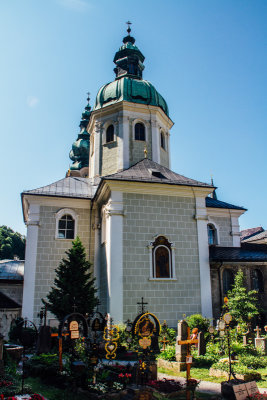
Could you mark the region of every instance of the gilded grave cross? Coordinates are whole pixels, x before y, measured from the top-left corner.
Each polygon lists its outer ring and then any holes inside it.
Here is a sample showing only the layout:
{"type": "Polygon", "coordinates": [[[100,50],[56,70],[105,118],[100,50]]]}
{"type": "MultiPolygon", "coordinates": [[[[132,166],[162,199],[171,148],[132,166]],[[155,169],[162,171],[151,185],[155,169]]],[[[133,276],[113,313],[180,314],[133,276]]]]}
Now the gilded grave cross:
{"type": "MultiPolygon", "coordinates": [[[[186,375],[187,385],[190,378],[190,371],[192,363],[191,348],[192,345],[194,344],[198,344],[199,340],[195,337],[195,335],[190,336],[190,329],[188,326],[187,331],[187,339],[185,340],[178,340],[177,344],[180,345],[187,345],[187,352],[186,363],[187,373],[186,375]]],[[[187,390],[186,397],[187,395],[187,399],[190,399],[190,391],[187,390]]]]}
{"type": "Polygon", "coordinates": [[[166,348],[166,344],[169,343],[169,340],[166,339],[166,336],[164,336],[162,340],[159,342],[163,343],[163,347],[162,350],[165,350],[166,348]]]}

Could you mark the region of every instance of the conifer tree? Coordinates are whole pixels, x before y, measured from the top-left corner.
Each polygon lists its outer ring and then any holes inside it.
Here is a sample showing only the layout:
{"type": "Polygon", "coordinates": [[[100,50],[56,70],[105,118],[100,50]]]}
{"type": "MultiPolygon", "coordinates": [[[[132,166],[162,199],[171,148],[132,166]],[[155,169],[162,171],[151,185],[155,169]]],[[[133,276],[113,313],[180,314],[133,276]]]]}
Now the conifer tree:
{"type": "Polygon", "coordinates": [[[244,285],[244,275],[242,271],[243,270],[239,270],[235,277],[234,284],[232,288],[228,293],[228,301],[227,306],[231,314],[236,321],[240,324],[249,322],[255,316],[259,315],[259,310],[257,302],[258,302],[257,295],[257,291],[255,290],[247,291],[244,285]]]}
{"type": "Polygon", "coordinates": [[[45,301],[48,310],[54,314],[60,322],[68,314],[72,313],[74,311],[73,306],[76,305],[76,311],[84,315],[92,312],[97,303],[96,290],[94,286],[95,279],[92,279],[92,273],[90,272],[91,264],[90,262],[86,260],[86,252],[78,236],[72,243],[72,247],[66,253],[67,257],[62,259],[56,271],[56,276],[54,281],[54,285],[47,296],[48,301],[45,301]]]}

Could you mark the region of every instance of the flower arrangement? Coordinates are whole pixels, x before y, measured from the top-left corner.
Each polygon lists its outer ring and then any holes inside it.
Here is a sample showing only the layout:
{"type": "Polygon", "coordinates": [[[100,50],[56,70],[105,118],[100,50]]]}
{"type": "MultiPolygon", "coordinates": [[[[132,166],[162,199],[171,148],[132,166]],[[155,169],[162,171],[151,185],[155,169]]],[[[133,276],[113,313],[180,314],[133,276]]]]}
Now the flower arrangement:
{"type": "MultiPolygon", "coordinates": [[[[32,400],[45,400],[45,399],[42,395],[38,394],[35,394],[31,395],[31,397],[27,397],[27,399],[32,400]]],[[[15,396],[10,396],[5,398],[3,394],[0,395],[0,400],[16,400],[19,399],[15,396]]],[[[20,397],[21,399],[21,396],[20,397]]]]}
{"type": "Polygon", "coordinates": [[[165,379],[161,380],[151,380],[146,384],[149,386],[153,388],[154,388],[160,392],[169,393],[175,392],[181,390],[182,390],[182,386],[179,382],[172,379],[165,379]]]}

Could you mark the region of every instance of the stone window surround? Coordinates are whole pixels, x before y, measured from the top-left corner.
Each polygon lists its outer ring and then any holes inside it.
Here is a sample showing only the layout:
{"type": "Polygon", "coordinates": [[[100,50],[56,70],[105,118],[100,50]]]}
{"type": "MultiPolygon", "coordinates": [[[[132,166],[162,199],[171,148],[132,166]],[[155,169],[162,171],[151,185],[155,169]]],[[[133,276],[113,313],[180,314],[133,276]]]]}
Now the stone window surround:
{"type": "Polygon", "coordinates": [[[160,147],[163,151],[167,152],[167,137],[163,129],[160,129],[160,147]],[[162,145],[162,135],[163,136],[164,148],[162,145]]]}
{"type": "Polygon", "coordinates": [[[71,241],[76,238],[77,234],[78,215],[77,214],[74,210],[67,208],[63,208],[56,212],[55,214],[56,222],[55,235],[55,239],[58,240],[63,241],[61,240],[71,241]],[[70,239],[64,238],[59,238],[58,235],[58,230],[59,220],[65,215],[71,215],[74,221],[74,238],[70,239]]]}
{"type": "MultiPolygon", "coordinates": [[[[213,220],[208,217],[207,226],[207,232],[208,230],[208,225],[213,225],[216,233],[216,243],[213,244],[217,246],[220,245],[220,240],[219,227],[213,220]]],[[[208,245],[210,246],[209,243],[208,245]]]]}
{"type": "MultiPolygon", "coordinates": [[[[149,249],[150,269],[150,275],[148,279],[150,281],[157,281],[155,282],[162,281],[166,281],[168,282],[173,281],[177,281],[175,270],[175,247],[173,243],[169,241],[169,239],[165,236],[167,235],[159,234],[155,236],[153,241],[151,241],[147,247],[149,249]],[[154,267],[153,252],[154,244],[155,240],[160,236],[161,236],[165,237],[169,242],[171,247],[171,255],[170,253],[172,267],[171,272],[172,276],[168,278],[156,278],[154,272],[154,267]]],[[[160,246],[159,244],[156,248],[160,246]]],[[[170,249],[167,250],[170,252],[170,249]]],[[[167,246],[162,245],[165,247],[167,246]]]]}
{"type": "Polygon", "coordinates": [[[139,119],[135,119],[132,124],[132,137],[133,141],[138,142],[140,142],[147,143],[148,139],[148,121],[138,118],[139,119]],[[136,140],[135,137],[135,125],[139,123],[140,123],[144,125],[145,129],[145,140],[136,140]]]}
{"type": "Polygon", "coordinates": [[[117,142],[117,129],[116,125],[117,125],[115,121],[110,119],[103,124],[102,129],[102,144],[103,146],[107,146],[109,145],[117,142]],[[110,125],[113,125],[114,128],[113,141],[107,142],[106,140],[107,130],[110,125]]]}

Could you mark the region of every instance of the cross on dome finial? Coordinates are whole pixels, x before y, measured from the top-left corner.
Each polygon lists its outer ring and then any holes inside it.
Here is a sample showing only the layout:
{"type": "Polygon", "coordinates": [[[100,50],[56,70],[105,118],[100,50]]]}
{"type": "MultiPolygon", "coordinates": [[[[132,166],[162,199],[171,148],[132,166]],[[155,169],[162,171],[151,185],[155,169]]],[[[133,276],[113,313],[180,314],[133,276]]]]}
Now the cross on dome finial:
{"type": "Polygon", "coordinates": [[[90,92],[87,92],[87,100],[89,104],[90,98],[90,92]]]}
{"type": "Polygon", "coordinates": [[[127,30],[129,36],[131,31],[130,25],[133,24],[129,21],[126,22],[126,24],[128,25],[128,29],[127,30]]]}

